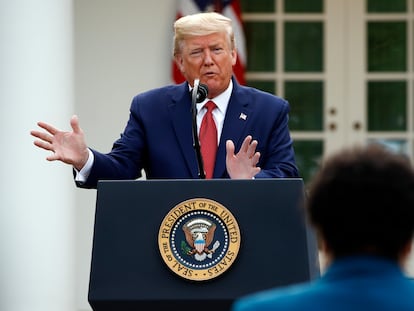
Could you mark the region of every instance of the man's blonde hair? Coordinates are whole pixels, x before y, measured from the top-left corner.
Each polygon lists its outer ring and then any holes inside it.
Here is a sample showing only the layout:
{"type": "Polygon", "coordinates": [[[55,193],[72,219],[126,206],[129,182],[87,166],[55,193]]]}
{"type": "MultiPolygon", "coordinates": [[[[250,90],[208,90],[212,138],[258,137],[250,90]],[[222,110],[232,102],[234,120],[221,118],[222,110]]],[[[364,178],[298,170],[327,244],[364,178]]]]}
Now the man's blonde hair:
{"type": "Polygon", "coordinates": [[[232,20],[216,12],[204,12],[184,16],[175,21],[174,26],[174,40],[173,55],[181,54],[182,42],[189,37],[209,35],[215,33],[226,32],[229,38],[230,46],[232,50],[236,48],[234,32],[232,26],[232,20]]]}

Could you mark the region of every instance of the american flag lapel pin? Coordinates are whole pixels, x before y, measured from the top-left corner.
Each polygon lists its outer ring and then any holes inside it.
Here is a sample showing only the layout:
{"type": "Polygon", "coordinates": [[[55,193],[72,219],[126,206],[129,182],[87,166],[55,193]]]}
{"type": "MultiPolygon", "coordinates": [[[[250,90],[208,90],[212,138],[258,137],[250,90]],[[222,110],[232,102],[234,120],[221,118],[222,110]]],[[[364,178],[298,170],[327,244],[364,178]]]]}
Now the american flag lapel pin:
{"type": "Polygon", "coordinates": [[[247,119],[247,115],[243,113],[241,113],[239,117],[239,119],[241,119],[245,121],[247,119]]]}

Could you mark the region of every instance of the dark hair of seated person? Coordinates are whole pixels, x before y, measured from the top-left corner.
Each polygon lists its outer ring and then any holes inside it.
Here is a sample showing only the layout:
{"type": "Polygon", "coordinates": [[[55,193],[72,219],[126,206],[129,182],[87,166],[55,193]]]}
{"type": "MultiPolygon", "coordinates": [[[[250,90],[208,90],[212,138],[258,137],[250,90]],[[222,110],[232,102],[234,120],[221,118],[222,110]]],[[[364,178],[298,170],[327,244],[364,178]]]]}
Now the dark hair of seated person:
{"type": "Polygon", "coordinates": [[[348,148],[328,157],[314,177],[309,189],[309,194],[307,202],[307,210],[309,218],[324,241],[331,256],[335,258],[359,254],[369,254],[381,256],[394,260],[398,260],[401,254],[410,242],[413,236],[414,228],[414,172],[408,157],[396,153],[379,145],[372,144],[365,147],[348,148]]]}

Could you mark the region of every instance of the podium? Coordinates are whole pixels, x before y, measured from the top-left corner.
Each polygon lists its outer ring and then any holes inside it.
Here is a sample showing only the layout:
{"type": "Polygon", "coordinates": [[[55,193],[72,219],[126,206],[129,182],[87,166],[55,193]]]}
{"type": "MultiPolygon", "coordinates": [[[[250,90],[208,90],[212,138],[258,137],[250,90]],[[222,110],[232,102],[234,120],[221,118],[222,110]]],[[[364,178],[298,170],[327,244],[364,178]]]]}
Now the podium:
{"type": "MultiPolygon", "coordinates": [[[[320,275],[316,240],[312,230],[306,224],[303,204],[305,196],[302,178],[286,179],[224,180],[219,179],[205,180],[147,180],[125,181],[100,181],[98,185],[88,301],[94,311],[118,310],[175,310],[193,308],[200,310],[228,310],[235,299],[243,295],[260,290],[308,281],[320,275]],[[223,260],[219,265],[226,266],[226,271],[213,278],[205,280],[194,280],[183,277],[174,272],[163,259],[160,244],[160,229],[166,218],[180,218],[177,212],[166,217],[176,207],[181,211],[180,203],[195,200],[211,200],[225,207],[238,223],[240,243],[237,255],[228,263],[223,260]]],[[[197,272],[197,267],[193,271],[192,276],[197,272]]],[[[216,267],[210,270],[220,270],[216,267]]]]}

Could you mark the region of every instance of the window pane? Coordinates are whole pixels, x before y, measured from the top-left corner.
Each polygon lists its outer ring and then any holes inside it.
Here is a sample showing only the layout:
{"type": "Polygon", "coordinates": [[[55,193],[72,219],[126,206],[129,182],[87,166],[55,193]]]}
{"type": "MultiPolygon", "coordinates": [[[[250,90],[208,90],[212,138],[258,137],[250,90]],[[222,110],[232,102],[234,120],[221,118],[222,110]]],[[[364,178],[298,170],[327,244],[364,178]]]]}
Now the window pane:
{"type": "Polygon", "coordinates": [[[377,82],[379,81],[372,82],[368,82],[368,131],[402,131],[406,130],[406,102],[407,98],[406,89],[406,81],[385,81],[377,82]]]}
{"type": "Polygon", "coordinates": [[[406,0],[368,0],[367,3],[367,12],[372,13],[376,13],[380,12],[382,13],[401,12],[406,12],[407,9],[406,4],[406,0]]]}
{"type": "Polygon", "coordinates": [[[285,30],[284,54],[285,60],[284,65],[287,72],[323,72],[323,26],[321,22],[285,22],[285,30]]]}
{"type": "Polygon", "coordinates": [[[275,26],[274,22],[245,22],[245,32],[247,52],[247,71],[254,71],[271,72],[276,70],[275,65],[276,54],[275,47],[275,26]]]}
{"type": "Polygon", "coordinates": [[[290,82],[285,82],[285,98],[289,101],[291,109],[290,113],[289,126],[291,130],[302,131],[308,130],[309,131],[321,131],[323,128],[323,82],[318,81],[314,82],[302,82],[292,81],[290,82]]]}
{"type": "MultiPolygon", "coordinates": [[[[284,3],[284,8],[285,12],[290,13],[322,13],[323,11],[323,1],[321,0],[285,0],[284,3]]],[[[261,1],[256,1],[259,2],[261,1]]]]}
{"type": "Polygon", "coordinates": [[[304,141],[294,140],[293,144],[295,152],[296,161],[299,171],[300,176],[303,178],[305,186],[309,182],[319,168],[320,162],[323,152],[323,143],[321,140],[309,141],[304,141]]]}
{"type": "Polygon", "coordinates": [[[270,13],[275,12],[275,0],[261,0],[257,1],[247,0],[242,0],[241,3],[241,7],[243,12],[250,13],[254,13],[263,12],[270,13]]]}
{"type": "Polygon", "coordinates": [[[261,90],[268,92],[272,94],[276,94],[277,92],[274,81],[264,81],[252,80],[248,80],[247,83],[248,86],[254,87],[261,90]]]}
{"type": "Polygon", "coordinates": [[[406,71],[406,50],[407,46],[406,37],[406,22],[368,22],[368,50],[367,48],[368,56],[368,72],[401,71],[406,71]]]}

